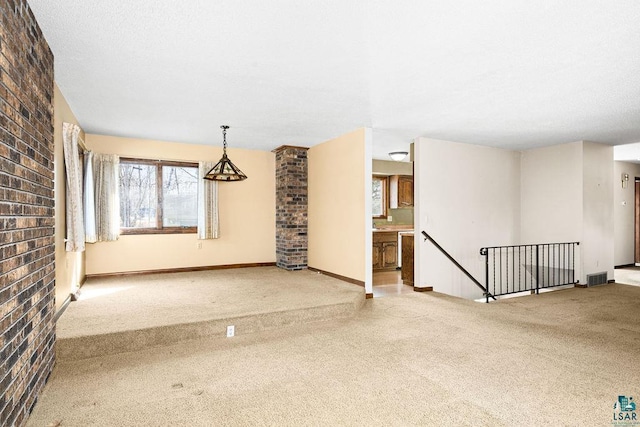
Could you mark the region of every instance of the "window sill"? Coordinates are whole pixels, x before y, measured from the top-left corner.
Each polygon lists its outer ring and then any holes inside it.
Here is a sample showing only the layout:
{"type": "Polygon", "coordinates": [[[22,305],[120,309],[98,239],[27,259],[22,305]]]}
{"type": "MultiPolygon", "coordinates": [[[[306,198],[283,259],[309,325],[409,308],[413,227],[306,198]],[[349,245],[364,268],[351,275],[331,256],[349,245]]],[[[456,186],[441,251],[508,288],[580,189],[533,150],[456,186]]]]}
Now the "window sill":
{"type": "Polygon", "coordinates": [[[167,228],[159,229],[153,228],[121,229],[120,234],[123,235],[137,235],[160,234],[197,234],[197,227],[183,227],[181,228],[167,228]]]}

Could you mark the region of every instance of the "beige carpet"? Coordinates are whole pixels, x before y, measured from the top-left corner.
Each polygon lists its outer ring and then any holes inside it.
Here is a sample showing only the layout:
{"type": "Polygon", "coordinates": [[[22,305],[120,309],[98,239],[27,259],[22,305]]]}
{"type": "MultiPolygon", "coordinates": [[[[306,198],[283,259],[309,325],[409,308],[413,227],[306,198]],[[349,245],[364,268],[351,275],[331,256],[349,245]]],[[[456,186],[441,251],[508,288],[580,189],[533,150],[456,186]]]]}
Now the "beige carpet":
{"type": "Polygon", "coordinates": [[[307,270],[297,271],[288,271],[274,267],[256,267],[180,273],[150,274],[124,277],[90,278],[82,288],[80,300],[71,304],[57,324],[57,336],[61,338],[138,329],[142,327],[151,327],[277,311],[340,303],[346,300],[359,300],[364,297],[364,288],[307,270]]]}
{"type": "Polygon", "coordinates": [[[226,337],[226,327],[234,324],[236,336],[303,322],[339,318],[351,316],[361,307],[365,298],[364,288],[307,270],[288,271],[274,267],[258,267],[195,272],[145,275],[91,279],[82,287],[80,300],[71,303],[57,323],[57,360],[72,360],[139,349],[205,337],[226,337]]]}
{"type": "Polygon", "coordinates": [[[437,426],[540,426],[544,425],[597,426],[612,425],[613,406],[619,395],[640,397],[640,371],[637,366],[640,352],[640,287],[613,284],[586,289],[572,289],[482,304],[431,293],[415,293],[369,300],[356,316],[343,319],[303,324],[225,339],[203,339],[153,349],[58,364],[27,425],[36,426],[57,425],[68,426],[216,426],[255,425],[292,426],[308,425],[327,426],[347,425],[388,426],[416,425],[437,426]]]}

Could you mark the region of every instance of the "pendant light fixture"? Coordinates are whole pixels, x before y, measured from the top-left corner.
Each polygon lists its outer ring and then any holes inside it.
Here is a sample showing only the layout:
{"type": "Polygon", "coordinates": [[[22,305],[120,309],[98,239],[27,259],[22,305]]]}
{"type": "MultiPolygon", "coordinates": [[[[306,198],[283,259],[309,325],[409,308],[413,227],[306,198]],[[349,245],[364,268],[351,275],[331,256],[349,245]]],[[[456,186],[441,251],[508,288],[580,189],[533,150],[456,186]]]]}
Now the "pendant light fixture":
{"type": "Polygon", "coordinates": [[[204,177],[204,179],[215,181],[240,181],[246,179],[247,177],[241,170],[234,165],[228,157],[226,151],[227,146],[226,139],[226,132],[229,126],[223,124],[221,127],[223,134],[223,156],[219,161],[204,177]]]}

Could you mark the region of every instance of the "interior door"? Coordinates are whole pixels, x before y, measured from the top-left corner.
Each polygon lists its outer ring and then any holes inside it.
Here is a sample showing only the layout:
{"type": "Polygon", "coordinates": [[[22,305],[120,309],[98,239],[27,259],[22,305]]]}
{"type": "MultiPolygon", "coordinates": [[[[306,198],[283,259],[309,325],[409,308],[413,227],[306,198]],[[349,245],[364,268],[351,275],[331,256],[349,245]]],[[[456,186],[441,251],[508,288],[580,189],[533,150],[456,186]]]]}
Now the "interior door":
{"type": "Polygon", "coordinates": [[[635,239],[634,237],[635,245],[635,250],[634,261],[636,265],[640,265],[640,181],[636,178],[635,185],[636,183],[636,196],[634,205],[635,207],[634,211],[635,219],[635,239]]]}

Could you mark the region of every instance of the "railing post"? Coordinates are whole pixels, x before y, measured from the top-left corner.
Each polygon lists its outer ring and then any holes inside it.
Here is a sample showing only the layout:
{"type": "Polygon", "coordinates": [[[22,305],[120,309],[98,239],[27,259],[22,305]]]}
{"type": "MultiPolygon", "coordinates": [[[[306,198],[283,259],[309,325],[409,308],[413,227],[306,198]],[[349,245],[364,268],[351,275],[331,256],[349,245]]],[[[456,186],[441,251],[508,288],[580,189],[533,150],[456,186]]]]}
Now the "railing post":
{"type": "Polygon", "coordinates": [[[486,248],[481,248],[480,252],[485,258],[485,284],[486,290],[485,294],[486,298],[486,303],[489,303],[489,264],[488,249],[486,248]]]}
{"type": "Polygon", "coordinates": [[[575,263],[575,258],[576,246],[580,246],[578,245],[581,243],[577,242],[572,245],[572,253],[573,251],[572,258],[572,262],[573,280],[574,284],[578,283],[580,281],[578,280],[580,279],[576,280],[575,263]]]}
{"type": "Polygon", "coordinates": [[[539,294],[539,280],[540,274],[539,255],[539,245],[536,244],[535,247],[536,245],[536,294],[539,294]]]}

